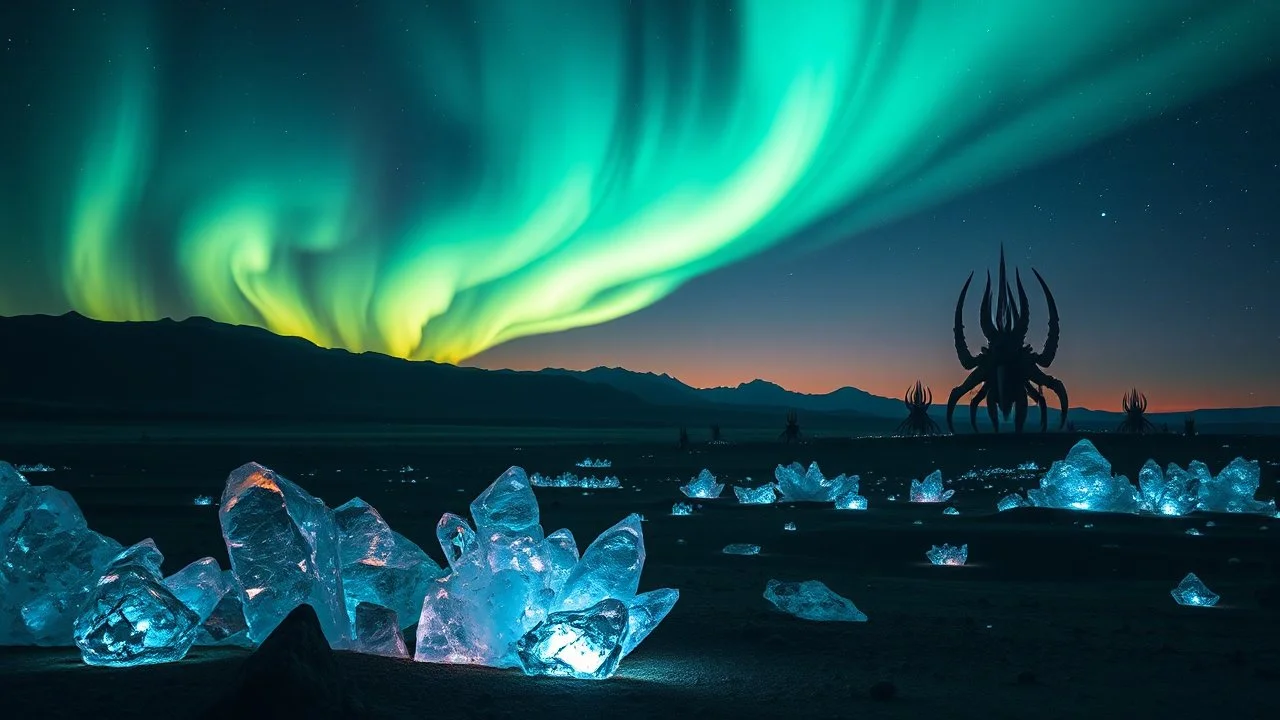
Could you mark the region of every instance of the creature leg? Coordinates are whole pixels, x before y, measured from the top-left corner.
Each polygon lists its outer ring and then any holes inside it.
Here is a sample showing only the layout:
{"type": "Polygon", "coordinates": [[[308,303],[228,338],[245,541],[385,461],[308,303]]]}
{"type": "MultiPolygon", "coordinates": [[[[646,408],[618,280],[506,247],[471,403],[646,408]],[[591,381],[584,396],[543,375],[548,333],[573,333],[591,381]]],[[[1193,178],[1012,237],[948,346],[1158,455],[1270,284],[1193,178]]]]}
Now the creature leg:
{"type": "Polygon", "coordinates": [[[951,391],[948,402],[946,416],[948,431],[954,434],[953,417],[954,410],[957,403],[961,397],[983,382],[984,378],[984,372],[982,368],[977,368],[971,372],[964,382],[951,391]]]}
{"type": "Polygon", "coordinates": [[[989,393],[986,401],[986,405],[993,428],[993,432],[998,433],[999,431],[999,402],[995,401],[989,393]]]}
{"type": "Polygon", "coordinates": [[[1015,433],[1022,433],[1023,431],[1027,415],[1028,407],[1027,394],[1018,392],[1015,401],[1015,433]]]}
{"type": "Polygon", "coordinates": [[[975,434],[979,432],[976,419],[977,409],[979,405],[987,395],[987,387],[983,386],[975,395],[970,404],[970,416],[972,429],[975,434]]]}
{"type": "Polygon", "coordinates": [[[1059,429],[1065,428],[1066,420],[1068,409],[1068,399],[1067,392],[1064,385],[1061,381],[1054,377],[1045,373],[1038,368],[1032,368],[1030,380],[1049,388],[1059,398],[1061,414],[1059,429]]]}
{"type": "Polygon", "coordinates": [[[1047,432],[1047,422],[1048,422],[1046,401],[1042,392],[1028,382],[1026,385],[1026,391],[1029,396],[1036,401],[1040,411],[1041,428],[1042,432],[1047,432]]]}

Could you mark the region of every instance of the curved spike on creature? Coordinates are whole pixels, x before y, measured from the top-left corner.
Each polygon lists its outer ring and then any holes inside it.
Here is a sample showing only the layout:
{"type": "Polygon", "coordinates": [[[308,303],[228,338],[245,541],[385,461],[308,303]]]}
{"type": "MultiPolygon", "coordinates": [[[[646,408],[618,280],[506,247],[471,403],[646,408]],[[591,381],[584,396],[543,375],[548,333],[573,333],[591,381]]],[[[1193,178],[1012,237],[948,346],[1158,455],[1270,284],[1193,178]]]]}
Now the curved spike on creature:
{"type": "Polygon", "coordinates": [[[903,397],[903,401],[908,411],[908,417],[901,422],[896,431],[897,435],[934,435],[940,433],[940,429],[934,420],[929,416],[928,412],[933,400],[931,390],[925,386],[918,380],[913,387],[909,386],[903,397]]]}
{"type": "Polygon", "coordinates": [[[1145,394],[1140,393],[1136,388],[1132,388],[1129,392],[1122,397],[1122,410],[1126,415],[1117,428],[1117,432],[1135,434],[1145,434],[1155,432],[1155,427],[1145,415],[1148,404],[1145,394]]]}
{"type": "Polygon", "coordinates": [[[1036,269],[1031,269],[1043,291],[1048,311],[1048,333],[1042,352],[1036,353],[1026,341],[1030,316],[1028,299],[1019,271],[1015,270],[1016,294],[1008,279],[1002,247],[994,312],[990,271],[980,308],[980,323],[987,342],[975,357],[968,349],[963,332],[963,308],[972,273],[962,288],[957,304],[954,329],[956,349],[962,366],[970,375],[950,393],[946,413],[947,429],[954,434],[953,416],[956,404],[970,392],[977,391],[970,403],[970,419],[976,433],[977,406],[985,401],[995,431],[999,431],[1001,415],[1006,422],[1012,416],[1015,432],[1023,432],[1030,402],[1034,401],[1041,411],[1041,430],[1047,432],[1048,424],[1045,390],[1052,391],[1060,403],[1059,430],[1067,425],[1068,397],[1064,383],[1043,371],[1053,362],[1058,348],[1060,329],[1058,307],[1045,281],[1036,269]]]}

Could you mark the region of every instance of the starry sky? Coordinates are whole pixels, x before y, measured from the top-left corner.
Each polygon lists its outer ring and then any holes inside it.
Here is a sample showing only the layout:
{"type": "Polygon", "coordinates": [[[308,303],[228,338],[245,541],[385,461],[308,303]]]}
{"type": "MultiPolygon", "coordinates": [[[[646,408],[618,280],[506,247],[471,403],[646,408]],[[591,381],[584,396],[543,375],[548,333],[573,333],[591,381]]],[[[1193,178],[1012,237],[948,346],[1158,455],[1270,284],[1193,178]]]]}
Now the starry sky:
{"type": "MultiPolygon", "coordinates": [[[[1152,411],[1280,404],[1279,193],[1280,70],[1271,47],[1280,35],[1280,4],[1232,0],[971,2],[488,0],[301,3],[18,0],[0,10],[0,315],[76,311],[108,321],[201,315],[305,337],[323,345],[495,368],[619,366],[668,373],[700,387],[764,378],[807,393],[850,385],[894,397],[918,377],[942,396],[965,376],[952,350],[951,315],[964,277],[995,269],[1002,244],[1012,267],[1042,272],[1062,312],[1062,342],[1051,372],[1066,382],[1074,405],[1114,410],[1131,384],[1148,394],[1152,411]]],[[[1030,342],[1038,348],[1046,331],[1043,300],[1033,286],[1030,342]]],[[[967,309],[970,346],[978,349],[977,287],[967,309]]]]}

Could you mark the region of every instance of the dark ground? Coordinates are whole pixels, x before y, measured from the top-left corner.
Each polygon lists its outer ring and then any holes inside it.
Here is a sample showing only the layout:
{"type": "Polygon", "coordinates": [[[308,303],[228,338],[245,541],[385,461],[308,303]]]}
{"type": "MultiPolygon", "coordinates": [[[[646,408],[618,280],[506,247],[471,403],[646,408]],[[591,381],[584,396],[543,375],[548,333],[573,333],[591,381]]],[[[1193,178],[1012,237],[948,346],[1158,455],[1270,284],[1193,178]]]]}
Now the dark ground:
{"type": "MultiPolygon", "coordinates": [[[[341,661],[375,717],[870,717],[1274,717],[1280,667],[1280,520],[1256,516],[1202,516],[1174,519],[1031,510],[994,513],[996,499],[1026,483],[962,479],[953,485],[960,516],[944,516],[942,506],[905,503],[908,482],[938,467],[950,479],[968,470],[1060,459],[1077,438],[1066,435],[824,441],[789,448],[776,443],[706,446],[682,453],[671,445],[586,442],[557,446],[537,437],[518,447],[458,436],[426,442],[386,433],[310,440],[304,434],[255,441],[222,434],[212,441],[139,441],[99,433],[97,441],[23,437],[21,445],[0,442],[0,459],[59,467],[28,478],[72,491],[93,527],[127,544],[152,536],[166,555],[166,573],[207,554],[226,564],[215,507],[192,506],[195,494],[219,495],[227,472],[250,459],[269,465],[334,506],[358,494],[379,509],[391,525],[440,560],[433,527],[443,511],[465,513],[470,500],[511,463],[532,471],[618,474],[625,488],[609,491],[538,489],[544,529],[571,528],[582,546],[630,511],[644,513],[648,560],[641,588],[677,587],[683,595],[671,614],[606,683],[527,678],[515,671],[432,665],[341,653],[341,661]],[[820,506],[739,507],[731,498],[708,502],[698,516],[670,517],[681,483],[705,466],[729,481],[770,479],[775,463],[817,460],[827,473],[859,473],[871,510],[847,513],[820,506]],[[761,596],[767,579],[823,580],[869,615],[867,624],[811,623],[778,613],[761,596]],[[1195,572],[1223,598],[1218,608],[1179,608],[1168,593],[1187,572],[1195,572]],[[970,544],[969,567],[931,567],[923,553],[943,542],[970,544]],[[724,556],[719,550],[732,541],[763,545],[758,557],[724,556]],[[612,470],[585,470],[572,467],[583,456],[610,458],[612,470]],[[894,698],[875,699],[872,687],[892,682],[894,698]]],[[[0,648],[0,693],[6,718],[183,717],[205,710],[234,677],[245,651],[197,648],[180,664],[124,669],[87,668],[73,649],[0,648]]],[[[1118,471],[1133,478],[1147,456],[1164,463],[1202,459],[1215,471],[1236,455],[1263,460],[1263,497],[1275,496],[1280,447],[1274,438],[1230,436],[1128,438],[1104,435],[1091,438],[1118,471]]]]}

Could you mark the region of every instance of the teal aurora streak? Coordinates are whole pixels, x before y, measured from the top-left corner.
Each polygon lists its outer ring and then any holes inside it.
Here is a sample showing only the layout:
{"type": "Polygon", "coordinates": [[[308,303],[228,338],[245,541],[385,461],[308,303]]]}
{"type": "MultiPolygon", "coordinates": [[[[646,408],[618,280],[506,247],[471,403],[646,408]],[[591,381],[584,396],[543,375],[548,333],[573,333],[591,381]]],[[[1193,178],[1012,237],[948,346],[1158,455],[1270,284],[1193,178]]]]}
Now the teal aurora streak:
{"type": "MultiPolygon", "coordinates": [[[[315,31],[253,36],[254,13],[223,24],[176,23],[160,4],[84,3],[84,24],[67,35],[77,48],[46,51],[31,103],[0,106],[12,162],[0,168],[0,219],[7,235],[0,254],[0,313],[74,310],[108,321],[201,315],[311,339],[320,344],[456,363],[513,338],[606,322],[649,306],[691,279],[797,237],[831,242],[920,210],[1193,100],[1260,67],[1277,33],[1280,2],[1053,0],[881,2],[842,0],[744,0],[732,3],[491,0],[423,10],[422,4],[374,3],[315,31]],[[13,263],[13,246],[24,246],[35,263],[13,263]]],[[[0,71],[18,89],[36,83],[30,67],[0,71]]]]}

